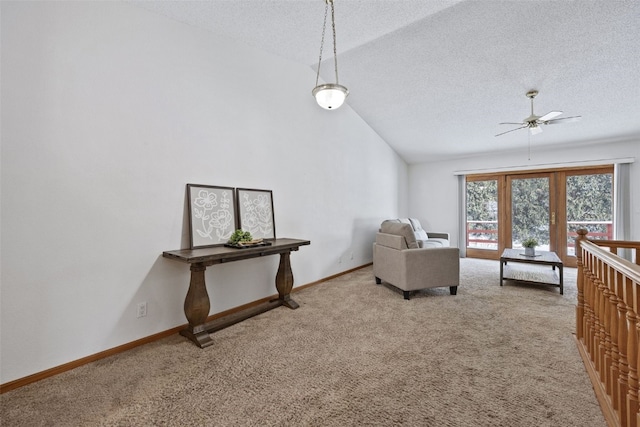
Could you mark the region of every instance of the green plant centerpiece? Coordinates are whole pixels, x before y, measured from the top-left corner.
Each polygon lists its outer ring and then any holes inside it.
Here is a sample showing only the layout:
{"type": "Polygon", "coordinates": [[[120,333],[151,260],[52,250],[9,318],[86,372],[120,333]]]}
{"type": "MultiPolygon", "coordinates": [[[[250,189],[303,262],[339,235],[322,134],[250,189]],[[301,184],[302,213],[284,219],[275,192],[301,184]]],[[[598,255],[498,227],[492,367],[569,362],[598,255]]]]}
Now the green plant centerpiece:
{"type": "Polygon", "coordinates": [[[525,248],[525,255],[528,256],[535,256],[535,249],[537,245],[538,247],[538,241],[534,238],[531,237],[526,239],[522,242],[522,246],[525,248]]]}
{"type": "Polygon", "coordinates": [[[238,246],[248,246],[257,244],[262,242],[264,239],[254,239],[249,231],[244,231],[240,229],[236,229],[229,239],[227,243],[231,245],[238,246]]]}

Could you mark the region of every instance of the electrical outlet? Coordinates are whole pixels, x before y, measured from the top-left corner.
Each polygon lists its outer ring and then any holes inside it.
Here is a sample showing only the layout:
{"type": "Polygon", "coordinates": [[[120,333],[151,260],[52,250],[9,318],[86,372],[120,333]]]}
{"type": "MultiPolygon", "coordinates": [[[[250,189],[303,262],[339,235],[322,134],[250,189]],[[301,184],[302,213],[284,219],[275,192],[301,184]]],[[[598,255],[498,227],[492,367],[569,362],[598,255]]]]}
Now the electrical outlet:
{"type": "Polygon", "coordinates": [[[147,314],[147,302],[142,302],[137,305],[137,318],[145,317],[147,314]]]}

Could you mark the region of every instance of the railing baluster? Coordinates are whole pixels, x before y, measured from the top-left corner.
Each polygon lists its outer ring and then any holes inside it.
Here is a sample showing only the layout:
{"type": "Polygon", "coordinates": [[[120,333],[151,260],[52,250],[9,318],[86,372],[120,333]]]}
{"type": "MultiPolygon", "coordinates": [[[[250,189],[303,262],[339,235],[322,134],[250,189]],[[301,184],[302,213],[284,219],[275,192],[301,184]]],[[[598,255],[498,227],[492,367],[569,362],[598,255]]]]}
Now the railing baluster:
{"type": "Polygon", "coordinates": [[[576,318],[576,335],[578,340],[584,340],[585,328],[584,320],[585,318],[585,306],[584,281],[585,283],[584,274],[584,263],[581,256],[577,260],[577,295],[576,318]]]}
{"type": "Polygon", "coordinates": [[[613,290],[611,302],[612,306],[611,326],[612,360],[610,372],[612,399],[612,403],[615,410],[620,410],[620,398],[619,391],[617,387],[617,380],[619,376],[619,361],[620,357],[619,350],[619,332],[618,330],[620,318],[619,309],[619,305],[622,300],[616,296],[623,293],[621,293],[624,276],[619,272],[615,271],[613,282],[613,290]]]}
{"type": "Polygon", "coordinates": [[[620,347],[619,377],[618,378],[618,392],[620,396],[620,408],[618,413],[621,418],[621,425],[625,427],[627,401],[629,368],[627,356],[628,335],[627,312],[627,305],[623,302],[619,305],[620,313],[620,317],[622,320],[619,325],[620,347]]]}
{"type": "Polygon", "coordinates": [[[628,369],[628,377],[627,412],[625,415],[628,427],[637,427],[637,415],[639,407],[639,401],[638,364],[638,325],[637,323],[640,319],[632,310],[627,310],[627,321],[629,330],[627,347],[629,364],[628,369]]]}
{"type": "Polygon", "coordinates": [[[609,396],[613,396],[613,382],[610,376],[612,361],[612,336],[611,332],[612,322],[612,313],[616,309],[612,310],[612,297],[613,293],[610,289],[611,277],[611,267],[604,263],[605,268],[603,286],[603,300],[604,308],[603,312],[604,316],[604,349],[602,369],[602,376],[606,391],[609,396]]]}
{"type": "Polygon", "coordinates": [[[590,257],[590,269],[588,273],[589,277],[588,286],[589,298],[589,314],[588,325],[587,346],[592,361],[594,361],[594,357],[595,353],[594,348],[596,326],[595,293],[596,284],[595,283],[595,276],[592,271],[595,271],[594,261],[593,257],[590,257]]]}
{"type": "Polygon", "coordinates": [[[600,381],[602,382],[602,366],[603,342],[603,332],[602,334],[603,327],[602,323],[603,315],[602,310],[603,306],[601,302],[602,289],[601,272],[602,261],[596,258],[596,273],[594,283],[594,325],[595,329],[594,334],[593,348],[594,352],[592,359],[596,367],[596,369],[600,377],[600,381]]]}
{"type": "MultiPolygon", "coordinates": [[[[636,324],[636,366],[639,371],[640,369],[640,322],[636,324]]],[[[640,427],[640,401],[636,411],[636,427],[640,427]]],[[[640,291],[636,295],[636,302],[635,306],[638,307],[638,311],[640,311],[640,291]]],[[[640,391],[638,391],[637,401],[640,400],[640,391]]],[[[640,285],[636,283],[636,287],[640,285]]]]}

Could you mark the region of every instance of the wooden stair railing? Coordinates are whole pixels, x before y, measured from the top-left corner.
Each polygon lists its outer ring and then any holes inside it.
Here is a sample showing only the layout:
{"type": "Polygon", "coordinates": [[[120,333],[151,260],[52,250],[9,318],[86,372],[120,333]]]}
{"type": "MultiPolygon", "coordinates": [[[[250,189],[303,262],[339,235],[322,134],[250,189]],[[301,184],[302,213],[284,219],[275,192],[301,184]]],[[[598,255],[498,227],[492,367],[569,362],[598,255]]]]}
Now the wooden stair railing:
{"type": "Polygon", "coordinates": [[[579,350],[608,424],[613,426],[632,427],[640,427],[639,371],[640,363],[640,242],[609,240],[588,240],[586,230],[580,229],[576,241],[578,300],[576,310],[576,337],[579,350]],[[621,248],[631,250],[635,264],[616,255],[621,248]]]}

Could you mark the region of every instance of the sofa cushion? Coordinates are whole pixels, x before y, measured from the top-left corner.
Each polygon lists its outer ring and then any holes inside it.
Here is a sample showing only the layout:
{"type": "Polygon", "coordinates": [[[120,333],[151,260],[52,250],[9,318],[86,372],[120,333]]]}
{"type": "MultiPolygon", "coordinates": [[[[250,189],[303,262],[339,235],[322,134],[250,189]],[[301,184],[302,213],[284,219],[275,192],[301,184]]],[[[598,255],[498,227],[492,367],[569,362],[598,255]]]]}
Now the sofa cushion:
{"type": "Polygon", "coordinates": [[[427,242],[434,244],[438,247],[450,247],[450,243],[448,239],[436,238],[430,237],[427,242]]]}
{"type": "Polygon", "coordinates": [[[382,233],[393,234],[403,236],[409,249],[414,249],[419,247],[412,227],[410,224],[397,222],[392,220],[387,220],[382,222],[380,230],[382,233]]]}
{"type": "Polygon", "coordinates": [[[412,226],[414,233],[416,237],[416,240],[421,241],[428,240],[429,238],[427,233],[422,227],[418,219],[414,218],[407,218],[407,219],[412,226]]]}
{"type": "Polygon", "coordinates": [[[428,235],[425,230],[421,229],[420,230],[416,230],[414,233],[415,235],[417,240],[427,240],[429,239],[428,235]]]}
{"type": "Polygon", "coordinates": [[[436,236],[431,236],[422,228],[421,224],[418,219],[414,218],[408,218],[413,228],[419,247],[423,248],[444,247],[450,247],[448,239],[442,238],[442,233],[436,233],[436,236]]]}
{"type": "Polygon", "coordinates": [[[418,241],[419,244],[421,248],[436,248],[449,247],[449,241],[444,239],[436,238],[435,239],[431,238],[427,240],[418,241]]]}
{"type": "Polygon", "coordinates": [[[418,219],[414,218],[407,218],[408,221],[412,226],[414,230],[415,231],[422,230],[422,227],[418,219]]]}
{"type": "MultiPolygon", "coordinates": [[[[385,222],[394,223],[398,223],[402,222],[398,219],[388,219],[383,222],[383,223],[385,222]]],[[[378,231],[381,232],[382,232],[382,226],[381,226],[378,231]]]]}

